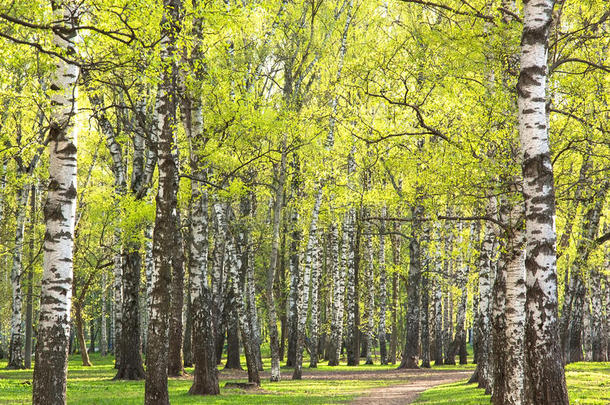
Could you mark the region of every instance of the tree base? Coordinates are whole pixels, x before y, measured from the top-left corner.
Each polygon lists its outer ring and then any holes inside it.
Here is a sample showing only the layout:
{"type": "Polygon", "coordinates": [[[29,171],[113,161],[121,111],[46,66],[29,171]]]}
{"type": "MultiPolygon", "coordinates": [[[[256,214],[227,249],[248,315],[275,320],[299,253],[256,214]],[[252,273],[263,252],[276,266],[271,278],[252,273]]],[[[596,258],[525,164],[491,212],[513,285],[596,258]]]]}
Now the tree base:
{"type": "Polygon", "coordinates": [[[4,369],[9,370],[21,370],[26,369],[25,365],[23,364],[10,364],[4,369]]]}
{"type": "Polygon", "coordinates": [[[247,390],[257,389],[258,385],[255,383],[249,383],[251,382],[246,383],[232,382],[229,382],[225,383],[224,388],[235,388],[247,390]]]}
{"type": "Polygon", "coordinates": [[[219,395],[220,393],[219,387],[216,383],[216,385],[212,384],[210,386],[206,386],[205,384],[194,383],[191,387],[188,392],[189,395],[202,395],[200,396],[209,395],[219,395]]]}
{"type": "Polygon", "coordinates": [[[145,373],[143,367],[124,367],[119,369],[116,375],[112,380],[129,380],[134,381],[141,380],[145,379],[145,373]]]}
{"type": "Polygon", "coordinates": [[[237,366],[238,365],[232,365],[226,364],[224,368],[224,370],[244,370],[242,366],[241,365],[237,366]]]}
{"type": "Polygon", "coordinates": [[[397,369],[419,369],[418,362],[419,359],[415,356],[413,356],[409,358],[404,358],[403,360],[397,369]]]}

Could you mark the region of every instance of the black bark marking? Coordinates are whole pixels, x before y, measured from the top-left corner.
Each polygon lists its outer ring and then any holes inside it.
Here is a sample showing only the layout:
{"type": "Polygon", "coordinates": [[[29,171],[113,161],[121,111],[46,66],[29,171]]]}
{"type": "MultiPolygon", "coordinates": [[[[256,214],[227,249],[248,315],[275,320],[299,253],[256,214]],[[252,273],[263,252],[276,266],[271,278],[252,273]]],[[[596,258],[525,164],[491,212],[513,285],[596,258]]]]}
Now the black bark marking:
{"type": "Polygon", "coordinates": [[[71,184],[68,188],[62,195],[68,199],[71,200],[77,197],[77,193],[76,189],[73,183],[71,183],[71,184]]]}
{"type": "Polygon", "coordinates": [[[77,153],[77,149],[73,142],[68,142],[66,146],[62,149],[57,151],[59,152],[58,153],[69,155],[74,155],[77,153]]]}

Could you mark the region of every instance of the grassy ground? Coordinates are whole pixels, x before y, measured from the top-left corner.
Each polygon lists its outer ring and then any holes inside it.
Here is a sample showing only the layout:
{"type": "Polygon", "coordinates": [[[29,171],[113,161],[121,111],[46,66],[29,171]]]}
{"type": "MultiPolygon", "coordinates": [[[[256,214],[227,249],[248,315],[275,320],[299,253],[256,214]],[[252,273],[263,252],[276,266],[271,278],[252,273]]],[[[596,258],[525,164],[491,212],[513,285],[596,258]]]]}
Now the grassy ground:
{"type": "MultiPolygon", "coordinates": [[[[216,404],[330,404],[345,403],[372,388],[405,382],[405,380],[377,379],[379,380],[331,379],[286,380],[279,383],[273,383],[263,380],[261,389],[254,392],[247,392],[242,390],[222,388],[226,381],[247,381],[242,379],[225,379],[221,373],[221,395],[217,397],[194,397],[187,394],[192,382],[188,377],[170,379],[169,384],[171,404],[193,404],[197,403],[216,404]]],[[[90,358],[94,366],[90,367],[82,367],[79,355],[71,356],[69,364],[68,387],[68,404],[143,404],[144,381],[135,382],[111,381],[115,373],[112,357],[101,358],[97,353],[90,358]]],[[[6,361],[0,363],[0,404],[22,404],[31,402],[31,390],[32,370],[5,370],[6,361]]],[[[305,368],[303,372],[321,374],[333,371],[375,370],[390,369],[396,366],[361,366],[356,368],[343,365],[336,367],[330,367],[320,364],[319,369],[312,370],[305,368]]],[[[291,376],[291,369],[281,369],[284,375],[291,376]]],[[[269,359],[266,359],[265,370],[269,369],[269,359]]],[[[187,369],[187,373],[192,373],[192,369],[187,369]]],[[[241,363],[245,369],[245,360],[241,363]]]]}
{"type": "MultiPolygon", "coordinates": [[[[581,362],[570,364],[566,367],[566,376],[571,404],[604,405],[610,404],[610,362],[602,363],[587,363],[581,362]]],[[[415,404],[440,405],[456,404],[465,405],[486,405],[490,403],[490,397],[485,395],[483,390],[476,388],[476,384],[468,384],[464,382],[449,384],[428,390],[421,395],[415,404]]]]}
{"type": "MultiPolygon", "coordinates": [[[[406,378],[389,378],[372,374],[361,380],[354,376],[346,377],[347,373],[373,373],[377,371],[392,370],[397,366],[370,365],[329,367],[321,363],[317,369],[309,369],[306,362],[304,369],[306,379],[297,381],[287,379],[279,383],[270,383],[263,377],[262,387],[254,392],[223,388],[225,381],[244,381],[244,373],[221,373],[221,395],[216,397],[192,397],[187,394],[192,382],[189,377],[170,379],[169,384],[171,404],[193,404],[197,403],[214,404],[305,404],[309,405],[349,403],[354,398],[373,388],[408,383],[406,378]],[[337,376],[328,376],[332,372],[337,376]]],[[[144,382],[111,381],[115,373],[112,357],[101,358],[97,353],[90,357],[94,367],[82,367],[79,355],[72,356],[69,363],[68,404],[143,404],[144,382]]],[[[574,404],[610,404],[610,363],[578,363],[568,366],[567,374],[571,397],[574,404]]],[[[456,383],[430,390],[424,393],[417,403],[430,405],[457,404],[489,404],[489,399],[472,384],[456,383]]],[[[0,362],[0,404],[25,404],[31,402],[32,370],[5,370],[6,362],[0,362]]],[[[468,370],[475,369],[473,364],[462,366],[442,366],[437,368],[468,370]]],[[[283,375],[290,376],[292,369],[282,368],[283,375]]],[[[265,369],[269,370],[269,358],[265,362],[265,369]]],[[[241,362],[245,369],[245,359],[241,362]]],[[[186,369],[191,374],[193,369],[186,369]]]]}

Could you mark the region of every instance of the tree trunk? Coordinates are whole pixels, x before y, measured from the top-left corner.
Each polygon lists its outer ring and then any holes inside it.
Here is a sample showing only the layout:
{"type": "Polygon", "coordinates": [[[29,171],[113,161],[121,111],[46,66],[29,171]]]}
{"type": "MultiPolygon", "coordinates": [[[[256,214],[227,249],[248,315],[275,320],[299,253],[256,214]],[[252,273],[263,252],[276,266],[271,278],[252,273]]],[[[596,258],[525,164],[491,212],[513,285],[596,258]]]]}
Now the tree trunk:
{"type": "Polygon", "coordinates": [[[444,364],[443,351],[443,321],[442,292],[441,281],[439,277],[434,281],[433,292],[434,296],[433,300],[435,321],[434,336],[435,343],[434,348],[434,365],[436,366],[444,364]]]}
{"type": "Polygon", "coordinates": [[[176,224],[174,213],[177,208],[177,168],[174,156],[175,129],[179,126],[176,115],[178,95],[176,88],[176,77],[178,70],[175,65],[176,43],[180,28],[180,19],[182,4],[181,0],[164,0],[161,28],[160,54],[162,63],[169,65],[163,71],[158,93],[157,121],[158,129],[157,155],[158,163],[158,190],[156,200],[156,213],[153,240],[154,271],[151,276],[151,288],[148,331],[147,336],[146,365],[145,405],[162,405],[169,404],[168,385],[168,355],[169,345],[168,338],[170,299],[169,287],[172,279],[172,257],[175,250],[175,238],[176,224]]]}
{"type": "MultiPolygon", "coordinates": [[[[47,199],[44,210],[46,229],[43,252],[43,269],[40,310],[33,381],[33,405],[66,404],[67,360],[70,331],[70,312],[72,293],[73,258],[77,176],[76,141],[76,129],[73,124],[73,117],[77,110],[76,99],[76,89],[79,72],[78,66],[57,58],[51,88],[58,89],[50,96],[53,107],[50,121],[49,146],[49,180],[47,199]]],[[[66,4],[53,3],[53,20],[61,22],[61,30],[54,30],[52,42],[72,58],[76,52],[74,45],[78,34],[74,27],[79,24],[73,16],[79,15],[79,11],[70,7],[66,4]]]]}
{"type": "MultiPolygon", "coordinates": [[[[121,334],[122,328],[123,298],[123,286],[122,275],[123,271],[122,256],[120,253],[116,253],[113,259],[114,263],[113,272],[114,276],[113,289],[113,306],[114,334],[113,349],[115,357],[115,369],[120,369],[120,362],[122,342],[121,334]]],[[[117,234],[115,237],[115,245],[121,245],[117,234]]]]}
{"type": "Polygon", "coordinates": [[[555,192],[548,134],[548,124],[546,102],[548,36],[553,6],[553,0],[528,0],[524,5],[523,31],[521,43],[520,73],[517,87],[519,114],[519,130],[523,160],[523,192],[526,211],[526,284],[527,288],[526,303],[525,358],[526,369],[525,404],[558,405],[569,404],[559,343],[557,315],[556,240],[555,225],[555,192]]]}
{"type": "MultiPolygon", "coordinates": [[[[356,223],[356,215],[354,207],[350,207],[346,213],[343,228],[343,264],[346,274],[347,281],[346,294],[346,309],[347,313],[345,337],[345,344],[347,355],[347,365],[354,366],[359,363],[358,353],[357,336],[358,333],[356,312],[358,307],[357,290],[356,246],[357,242],[357,237],[355,229],[356,223]]],[[[356,170],[355,153],[355,149],[353,146],[347,158],[348,168],[348,177],[352,177],[356,170]]]]}
{"type": "Polygon", "coordinates": [[[384,205],[381,210],[381,215],[382,219],[380,228],[379,245],[379,254],[378,258],[379,264],[379,324],[378,329],[380,352],[381,365],[388,364],[386,341],[386,313],[387,291],[385,255],[385,223],[383,219],[387,216],[387,209],[384,205]]]}
{"type": "Polygon", "coordinates": [[[412,369],[419,368],[418,364],[419,358],[420,324],[420,290],[421,268],[419,233],[421,228],[419,219],[423,213],[423,208],[420,204],[413,207],[412,214],[413,219],[412,226],[412,238],[409,245],[410,257],[410,264],[407,291],[408,301],[406,325],[406,341],[401,362],[399,369],[407,368],[412,369]]]}
{"type": "Polygon", "coordinates": [[[139,302],[139,294],[141,271],[141,257],[139,251],[139,243],[135,242],[130,242],[125,246],[126,252],[123,259],[123,275],[122,279],[123,283],[123,294],[121,340],[116,342],[120,345],[120,361],[115,380],[140,380],[145,378],[142,361],[140,335],[139,302]]]}
{"type": "Polygon", "coordinates": [[[445,288],[443,311],[443,323],[444,327],[443,336],[443,345],[445,352],[445,364],[450,365],[455,365],[455,355],[453,341],[453,305],[452,282],[455,277],[452,259],[453,239],[449,229],[445,237],[444,252],[445,250],[444,272],[448,278],[445,288]]]}
{"type": "Polygon", "coordinates": [[[430,260],[426,258],[425,270],[421,278],[421,353],[422,363],[421,367],[426,368],[430,368],[430,340],[429,317],[429,279],[428,268],[430,260]]]}
{"type": "Polygon", "coordinates": [[[85,340],[84,327],[82,316],[82,312],[81,303],[75,303],[74,307],[75,313],[75,319],[78,343],[79,345],[79,350],[81,355],[82,365],[88,367],[92,366],[92,365],[89,359],[87,348],[85,340]]]}
{"type": "Polygon", "coordinates": [[[597,362],[607,361],[607,357],[606,348],[604,347],[603,302],[602,277],[602,269],[595,267],[591,273],[591,300],[592,314],[591,339],[592,361],[597,362]]]}
{"type": "Polygon", "coordinates": [[[567,362],[576,362],[584,360],[582,348],[583,314],[583,309],[586,303],[586,291],[583,273],[586,269],[589,256],[593,246],[591,241],[595,239],[599,229],[601,214],[610,182],[605,181],[599,190],[588,197],[582,223],[582,236],[577,240],[575,258],[570,269],[570,290],[566,297],[564,311],[562,322],[563,326],[567,326],[567,333],[564,337],[564,347],[567,352],[567,362]]]}
{"type": "Polygon", "coordinates": [[[102,269],[101,282],[101,299],[100,332],[100,354],[103,358],[107,355],[108,343],[107,328],[107,324],[106,320],[107,316],[107,309],[106,307],[107,303],[106,298],[107,280],[107,276],[106,272],[102,269]]]}
{"type": "MultiPolygon", "coordinates": [[[[298,288],[301,276],[300,270],[299,243],[301,239],[301,233],[298,226],[299,214],[297,209],[293,206],[290,220],[291,236],[289,259],[290,287],[287,306],[288,318],[288,346],[286,364],[287,367],[294,367],[296,359],[296,346],[298,322],[298,302],[299,292],[298,288]]],[[[301,197],[300,165],[297,154],[295,153],[291,164],[293,172],[291,186],[292,198],[297,199],[301,197]]]]}
{"type": "Polygon", "coordinates": [[[228,302],[225,304],[227,309],[227,359],[225,365],[225,369],[233,369],[242,370],[240,358],[239,329],[239,320],[235,308],[235,298],[232,292],[227,292],[228,302]]]}
{"type": "Polygon", "coordinates": [[[521,230],[516,230],[514,235],[509,242],[510,255],[506,267],[506,298],[505,308],[506,318],[505,335],[502,343],[507,354],[504,365],[505,369],[505,397],[496,404],[517,405],[523,404],[523,388],[524,374],[523,351],[523,339],[525,315],[524,310],[525,301],[524,264],[523,234],[521,230]]]}
{"type": "Polygon", "coordinates": [[[584,361],[582,341],[583,320],[583,310],[585,299],[585,286],[579,268],[573,268],[571,274],[574,281],[573,289],[570,292],[571,296],[571,309],[569,312],[569,317],[567,335],[567,363],[584,361]]]}
{"type": "Polygon", "coordinates": [[[182,350],[183,346],[183,326],[182,317],[184,302],[184,243],[181,231],[181,226],[180,215],[177,210],[174,216],[174,222],[175,226],[174,233],[174,243],[172,253],[172,278],[170,292],[170,308],[169,331],[169,338],[170,342],[168,356],[168,376],[181,376],[184,374],[182,350]]]}
{"type": "Polygon", "coordinates": [[[96,338],[95,329],[95,324],[93,319],[92,319],[89,324],[90,328],[89,327],[90,333],[90,342],[88,352],[91,353],[95,353],[95,342],[96,338]]]}
{"type": "Polygon", "coordinates": [[[582,339],[583,341],[584,357],[584,361],[591,362],[592,360],[591,330],[591,324],[592,326],[591,317],[591,312],[589,302],[589,297],[586,297],[584,302],[583,309],[584,314],[583,325],[583,335],[582,339]]]}
{"type": "MultiPolygon", "coordinates": [[[[372,242],[372,226],[368,223],[366,227],[365,244],[366,265],[364,277],[366,295],[366,299],[364,309],[364,317],[366,321],[364,333],[365,341],[365,364],[373,364],[372,351],[372,345],[373,338],[375,298],[374,277],[373,249],[372,242]]],[[[368,209],[365,209],[364,217],[369,217],[368,209]]],[[[369,188],[368,181],[365,189],[369,188]]]]}
{"type": "Polygon", "coordinates": [[[303,270],[303,274],[299,284],[299,292],[297,318],[297,341],[295,353],[295,362],[294,366],[293,379],[301,379],[302,373],[303,350],[305,346],[305,326],[307,318],[307,310],[309,302],[310,281],[311,271],[314,264],[315,248],[318,242],[317,227],[318,216],[322,197],[322,190],[320,187],[316,194],[314,205],[312,213],[307,247],[305,261],[305,266],[303,270]]]}
{"type": "MultiPolygon", "coordinates": [[[[487,389],[491,389],[492,380],[491,367],[491,312],[492,288],[491,290],[493,276],[491,259],[493,246],[493,229],[489,223],[485,221],[483,232],[483,240],[478,261],[479,273],[479,294],[480,298],[478,307],[479,319],[477,330],[478,340],[477,366],[473,376],[470,382],[478,382],[479,388],[487,389]]],[[[495,210],[495,205],[492,200],[488,206],[488,214],[493,215],[495,210]]]]}
{"type": "MultiPolygon", "coordinates": [[[[192,342],[192,304],[191,291],[189,286],[186,292],[187,293],[185,306],[186,306],[183,343],[183,362],[184,367],[193,367],[192,342]]],[[[190,286],[190,279],[189,284],[190,286]]]]}
{"type": "MultiPolygon", "coordinates": [[[[279,306],[280,318],[280,341],[279,354],[280,362],[284,361],[285,349],[288,325],[287,314],[288,298],[288,294],[286,283],[286,241],[288,232],[286,216],[284,214],[283,219],[283,226],[281,247],[279,259],[280,263],[278,269],[279,281],[276,285],[276,290],[275,294],[280,298],[279,306]]],[[[284,194],[284,202],[286,199],[286,194],[284,194]]]]}
{"type": "MultiPolygon", "coordinates": [[[[605,319],[606,319],[604,328],[605,332],[604,334],[605,338],[605,342],[601,343],[606,347],[606,359],[610,361],[610,276],[606,275],[605,289],[606,293],[606,305],[605,319]]],[[[610,256],[606,249],[606,268],[608,268],[610,264],[610,256]]]]}
{"type": "Polygon", "coordinates": [[[333,276],[333,291],[331,321],[331,333],[328,352],[329,352],[329,366],[338,366],[339,362],[342,343],[343,333],[345,285],[345,271],[346,257],[340,264],[339,257],[345,258],[346,249],[340,252],[338,228],[335,223],[331,223],[329,243],[330,251],[330,264],[335,269],[329,270],[333,276]]]}
{"type": "MultiPolygon", "coordinates": [[[[391,310],[392,322],[392,329],[390,343],[389,364],[396,364],[398,341],[398,322],[397,318],[398,304],[398,291],[399,293],[398,276],[397,271],[394,271],[392,275],[392,306],[391,310]]],[[[393,262],[395,269],[399,268],[400,264],[400,239],[396,234],[391,237],[393,262]]],[[[395,230],[399,232],[400,228],[395,230]]],[[[399,228],[397,224],[395,228],[399,228]]]]}
{"type": "Polygon", "coordinates": [[[252,346],[252,332],[247,317],[246,307],[243,298],[243,291],[240,291],[240,279],[238,269],[242,269],[242,264],[239,256],[236,251],[234,237],[230,235],[227,220],[221,204],[216,203],[214,206],[219,225],[219,231],[223,233],[222,240],[226,241],[225,248],[227,252],[229,275],[228,279],[231,292],[234,298],[235,308],[238,318],[239,328],[241,333],[247,364],[249,382],[259,386],[260,384],[260,379],[258,371],[258,366],[252,346]]]}
{"type": "MultiPolygon", "coordinates": [[[[457,353],[459,356],[459,364],[467,364],[466,341],[466,334],[465,325],[468,296],[468,289],[467,285],[468,277],[468,271],[467,254],[462,251],[458,260],[457,281],[458,288],[461,292],[461,293],[458,303],[455,328],[455,337],[453,342],[452,353],[454,357],[457,353]]],[[[460,222],[459,227],[459,239],[458,246],[462,246],[462,225],[460,222]]]]}
{"type": "MultiPolygon", "coordinates": [[[[256,304],[254,270],[254,252],[250,240],[250,228],[247,223],[243,223],[240,227],[239,236],[239,246],[241,246],[242,268],[241,273],[245,280],[245,286],[246,308],[251,331],[252,331],[252,347],[254,354],[256,363],[259,371],[263,371],[263,365],[260,347],[261,343],[261,335],[260,326],[256,304]]],[[[253,192],[241,197],[240,206],[242,220],[252,221],[252,219],[255,215],[255,196],[253,192]]]]}
{"type": "Polygon", "coordinates": [[[282,144],[282,155],[279,170],[279,177],[276,186],[276,190],[273,211],[273,220],[271,250],[270,264],[266,276],[266,290],[268,321],[271,361],[271,369],[270,382],[278,382],[281,380],[280,367],[280,358],[278,337],[276,307],[273,289],[277,270],[279,247],[280,225],[282,221],[282,212],[284,189],[286,166],[286,159],[285,140],[282,144]]]}
{"type": "Polygon", "coordinates": [[[225,257],[226,255],[225,242],[223,238],[224,234],[221,230],[222,225],[218,221],[218,217],[215,216],[216,231],[214,237],[214,243],[211,280],[212,284],[213,315],[214,331],[216,335],[215,339],[216,355],[217,364],[221,363],[225,334],[227,331],[227,325],[228,313],[225,304],[228,300],[227,292],[225,287],[226,281],[226,274],[224,267],[226,263],[225,257]]]}
{"type": "Polygon", "coordinates": [[[29,231],[30,235],[29,246],[29,260],[27,276],[26,315],[25,347],[24,360],[24,365],[27,369],[31,368],[32,345],[33,331],[33,276],[35,261],[35,254],[34,250],[36,235],[35,230],[35,226],[37,218],[36,213],[36,200],[37,190],[36,185],[32,185],[31,189],[30,206],[31,210],[30,217],[30,227],[29,231]]]}
{"type": "Polygon", "coordinates": [[[11,274],[12,298],[11,327],[11,335],[9,349],[9,361],[7,367],[9,369],[21,369],[25,368],[24,364],[23,351],[22,312],[23,297],[21,278],[23,274],[23,253],[24,235],[27,205],[30,188],[25,184],[17,191],[17,210],[15,238],[15,245],[13,251],[13,260],[11,274]]]}
{"type": "MultiPolygon", "coordinates": [[[[191,303],[192,333],[192,349],[195,366],[193,384],[189,390],[190,395],[218,395],[220,391],[216,366],[215,341],[215,335],[213,325],[212,302],[207,272],[209,243],[208,238],[208,194],[202,181],[191,180],[191,189],[190,211],[191,213],[189,255],[190,259],[189,270],[189,287],[191,303]]],[[[206,179],[207,173],[201,166],[198,155],[204,139],[201,103],[195,97],[191,109],[191,124],[187,133],[190,143],[190,165],[195,178],[206,179]]]]}
{"type": "Polygon", "coordinates": [[[322,270],[322,249],[319,241],[317,247],[316,245],[312,264],[312,276],[311,307],[310,330],[310,368],[316,368],[317,366],[319,349],[319,328],[320,316],[319,312],[320,288],[320,281],[322,270]]]}

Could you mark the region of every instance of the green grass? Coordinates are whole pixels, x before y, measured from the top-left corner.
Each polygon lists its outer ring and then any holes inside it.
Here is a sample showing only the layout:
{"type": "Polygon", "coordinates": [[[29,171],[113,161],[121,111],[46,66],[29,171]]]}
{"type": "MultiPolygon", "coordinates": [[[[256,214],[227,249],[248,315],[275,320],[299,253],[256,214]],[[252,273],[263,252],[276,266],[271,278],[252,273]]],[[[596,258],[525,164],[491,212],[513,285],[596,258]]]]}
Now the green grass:
{"type": "MultiPolygon", "coordinates": [[[[247,381],[245,380],[221,380],[221,395],[216,397],[194,397],[186,394],[193,381],[184,377],[169,380],[170,399],[172,404],[193,404],[197,403],[216,404],[335,404],[346,403],[370,389],[405,382],[405,380],[335,380],[286,380],[279,383],[270,383],[263,379],[261,388],[253,392],[223,388],[225,381],[247,381]]],[[[79,355],[70,356],[68,379],[68,404],[143,404],[144,382],[111,381],[115,374],[112,357],[101,358],[97,353],[91,356],[92,367],[82,367],[79,355]]],[[[31,390],[32,370],[5,370],[6,361],[0,363],[0,404],[19,404],[31,402],[31,390]]],[[[343,365],[332,367],[320,364],[318,369],[306,369],[305,373],[319,373],[331,371],[355,371],[354,367],[343,365]]],[[[362,365],[356,370],[379,370],[396,366],[369,366],[362,365]]],[[[287,375],[291,374],[291,369],[282,368],[282,372],[287,375]]],[[[265,359],[265,369],[269,368],[269,359],[265,359]]],[[[245,359],[242,358],[242,365],[245,370],[245,359]]],[[[186,371],[192,373],[192,368],[186,371]]]]}
{"type": "MultiPolygon", "coordinates": [[[[194,397],[187,394],[192,382],[189,378],[169,379],[169,391],[172,404],[276,404],[280,405],[305,404],[310,405],[347,403],[373,388],[406,383],[408,379],[356,379],[352,376],[347,379],[327,379],[285,380],[280,383],[270,383],[263,378],[261,388],[255,392],[223,388],[225,382],[247,380],[228,380],[221,375],[221,395],[214,397],[194,397]]],[[[112,356],[103,358],[94,353],[91,357],[93,367],[82,367],[79,355],[71,356],[69,364],[68,404],[143,404],[144,382],[111,381],[115,374],[112,356]]],[[[567,376],[572,404],[595,404],[606,405],[610,403],[610,363],[577,363],[567,366],[567,376]]],[[[489,398],[473,384],[461,382],[431,389],[422,394],[417,403],[432,405],[454,404],[469,405],[489,404],[489,398]]],[[[6,362],[0,362],[0,404],[31,404],[31,390],[32,370],[5,370],[6,362]]],[[[306,361],[303,373],[312,375],[327,373],[380,371],[394,369],[397,365],[363,365],[353,367],[342,364],[336,367],[330,367],[321,362],[317,369],[309,369],[306,361]]],[[[433,367],[438,369],[473,370],[475,364],[433,367]]],[[[283,376],[291,375],[292,369],[282,367],[283,376]]],[[[265,370],[270,368],[270,358],[264,358],[265,370]]],[[[245,370],[245,360],[242,356],[242,365],[245,370]]],[[[187,369],[187,373],[192,373],[193,369],[187,369]]]]}
{"type": "MultiPolygon", "coordinates": [[[[566,377],[571,404],[604,405],[610,404],[610,362],[602,363],[589,363],[581,362],[570,364],[566,367],[566,377]]],[[[428,390],[422,394],[415,404],[442,405],[454,404],[467,405],[485,405],[490,403],[490,397],[484,394],[484,390],[478,389],[475,384],[467,384],[465,381],[441,386],[428,390]]]]}

